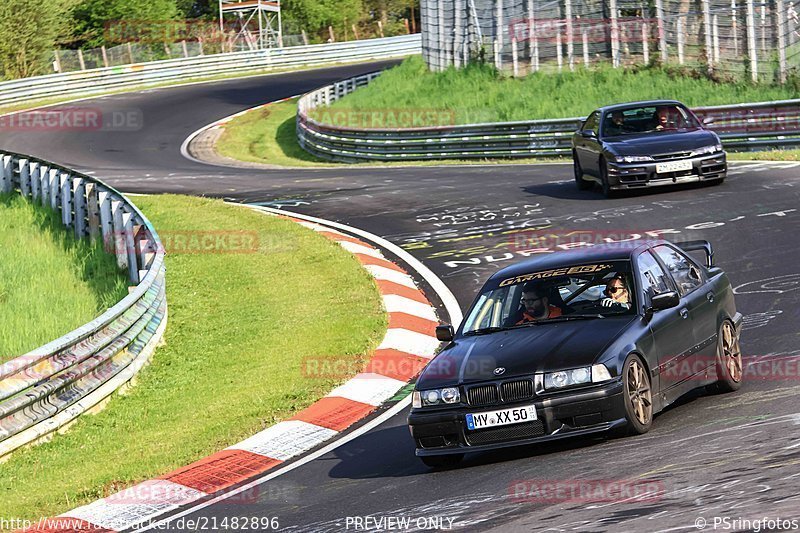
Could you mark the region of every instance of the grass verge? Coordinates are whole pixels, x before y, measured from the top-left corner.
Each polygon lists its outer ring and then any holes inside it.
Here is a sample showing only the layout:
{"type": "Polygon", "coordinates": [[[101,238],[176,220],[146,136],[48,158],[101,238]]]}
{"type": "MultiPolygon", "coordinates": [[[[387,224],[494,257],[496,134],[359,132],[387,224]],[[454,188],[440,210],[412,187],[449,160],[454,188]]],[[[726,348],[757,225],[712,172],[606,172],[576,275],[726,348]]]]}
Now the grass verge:
{"type": "Polygon", "coordinates": [[[117,268],[114,257],[104,253],[101,242],[92,242],[77,239],[63,227],[57,214],[28,202],[19,195],[0,195],[0,364],[61,336],[92,320],[127,295],[127,282],[125,274],[117,268]]]}
{"type": "Polygon", "coordinates": [[[652,99],[677,99],[691,107],[798,98],[800,94],[795,84],[779,85],[724,82],[714,81],[686,69],[647,67],[613,69],[607,65],[558,73],[537,73],[521,78],[504,77],[489,65],[473,65],[461,70],[451,69],[438,73],[429,71],[420,56],[413,56],[383,74],[369,85],[333,103],[330,109],[344,111],[421,110],[447,110],[445,114],[434,114],[458,124],[528,120],[585,116],[597,107],[622,102],[652,99]]]}
{"type": "Polygon", "coordinates": [[[163,474],[230,445],[308,406],[344,379],[307,375],[302,362],[308,358],[351,357],[353,374],[357,372],[386,329],[385,317],[375,283],[348,252],[321,236],[290,221],[208,199],[176,196],[135,197],[168,245],[189,232],[218,236],[239,235],[257,243],[253,253],[226,253],[238,248],[214,250],[221,253],[167,253],[167,293],[169,305],[169,322],[164,345],[157,350],[151,364],[140,373],[137,386],[123,396],[115,396],[103,412],[80,418],[67,433],[42,445],[15,453],[0,470],[0,499],[3,516],[34,519],[44,515],[52,516],[137,482],[163,474]]]}

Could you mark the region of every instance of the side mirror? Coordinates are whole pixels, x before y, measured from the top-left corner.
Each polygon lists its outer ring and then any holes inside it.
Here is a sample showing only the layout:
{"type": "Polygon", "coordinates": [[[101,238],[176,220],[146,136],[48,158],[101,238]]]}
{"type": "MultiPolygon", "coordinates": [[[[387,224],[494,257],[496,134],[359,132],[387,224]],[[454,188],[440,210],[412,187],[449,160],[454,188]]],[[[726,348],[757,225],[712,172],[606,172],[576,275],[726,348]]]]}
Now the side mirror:
{"type": "Polygon", "coordinates": [[[703,117],[702,123],[705,125],[709,125],[714,123],[715,121],[716,120],[712,117],[705,117],[704,119],[703,117]]]}
{"type": "Polygon", "coordinates": [[[454,337],[454,329],[452,325],[438,325],[435,331],[437,340],[444,342],[451,342],[454,337]]]}
{"type": "Polygon", "coordinates": [[[671,291],[669,292],[659,294],[653,297],[651,301],[651,308],[655,311],[664,310],[676,307],[680,302],[680,298],[677,292],[671,291]]]}
{"type": "Polygon", "coordinates": [[[596,133],[592,130],[582,130],[580,133],[582,137],[592,139],[596,138],[596,133]]]}

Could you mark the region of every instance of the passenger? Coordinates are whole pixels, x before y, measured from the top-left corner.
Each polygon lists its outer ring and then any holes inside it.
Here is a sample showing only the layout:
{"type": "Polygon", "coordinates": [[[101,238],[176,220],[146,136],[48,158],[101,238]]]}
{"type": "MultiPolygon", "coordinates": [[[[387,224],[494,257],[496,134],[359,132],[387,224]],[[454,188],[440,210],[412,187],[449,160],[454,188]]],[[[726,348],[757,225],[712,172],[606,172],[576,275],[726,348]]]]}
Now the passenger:
{"type": "Polygon", "coordinates": [[[654,116],[655,128],[658,132],[672,127],[670,120],[670,111],[668,107],[661,106],[663,107],[657,107],[654,116]]]}
{"type": "Polygon", "coordinates": [[[539,320],[558,317],[562,315],[562,310],[557,306],[549,304],[549,299],[545,291],[542,287],[538,287],[531,285],[526,285],[523,289],[521,301],[523,307],[521,316],[514,325],[519,325],[539,320]]]}
{"type": "Polygon", "coordinates": [[[631,127],[627,124],[626,124],[624,115],[622,111],[613,111],[610,116],[610,120],[607,126],[607,130],[606,135],[612,136],[633,131],[631,127]]]}
{"type": "Polygon", "coordinates": [[[617,275],[609,280],[604,291],[606,297],[601,300],[601,306],[627,310],[631,308],[630,296],[623,276],[621,275],[617,275]]]}

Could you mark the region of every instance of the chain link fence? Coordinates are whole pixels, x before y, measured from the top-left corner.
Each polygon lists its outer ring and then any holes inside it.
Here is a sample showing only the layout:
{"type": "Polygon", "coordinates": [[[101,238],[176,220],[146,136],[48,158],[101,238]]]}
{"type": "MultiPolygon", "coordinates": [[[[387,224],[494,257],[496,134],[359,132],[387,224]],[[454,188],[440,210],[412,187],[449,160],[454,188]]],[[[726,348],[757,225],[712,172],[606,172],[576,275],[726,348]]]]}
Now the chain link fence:
{"type": "Polygon", "coordinates": [[[423,57],[432,70],[442,70],[451,66],[460,67],[471,61],[485,61],[515,75],[524,75],[538,70],[555,71],[608,62],[615,66],[656,63],[705,69],[721,77],[767,82],[784,82],[800,65],[800,5],[784,0],[557,0],[421,0],[423,57]]]}

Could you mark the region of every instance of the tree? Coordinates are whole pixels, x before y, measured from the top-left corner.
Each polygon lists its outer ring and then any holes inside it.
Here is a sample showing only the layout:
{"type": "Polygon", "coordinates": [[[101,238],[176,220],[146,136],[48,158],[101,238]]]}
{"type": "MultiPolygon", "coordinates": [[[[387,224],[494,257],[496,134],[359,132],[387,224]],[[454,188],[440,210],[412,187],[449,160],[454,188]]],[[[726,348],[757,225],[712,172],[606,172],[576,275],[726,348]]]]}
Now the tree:
{"type": "Polygon", "coordinates": [[[362,0],[286,0],[281,2],[282,15],[288,26],[294,26],[298,32],[302,28],[311,35],[315,35],[322,40],[327,40],[328,26],[332,26],[334,30],[338,40],[344,40],[345,33],[350,32],[349,26],[360,21],[363,15],[363,7],[362,0]]]}
{"type": "Polygon", "coordinates": [[[4,76],[11,79],[50,72],[50,57],[57,42],[67,29],[65,21],[74,2],[69,0],[49,0],[45,2],[38,0],[1,0],[0,5],[0,67],[4,76]]]}
{"type": "Polygon", "coordinates": [[[126,41],[137,40],[152,42],[157,34],[165,30],[165,22],[176,19],[179,14],[176,0],[81,0],[75,8],[73,18],[73,29],[75,37],[87,47],[98,47],[104,44],[109,44],[119,35],[124,34],[126,41]],[[114,32],[120,23],[126,24],[125,31],[114,32]]]}

